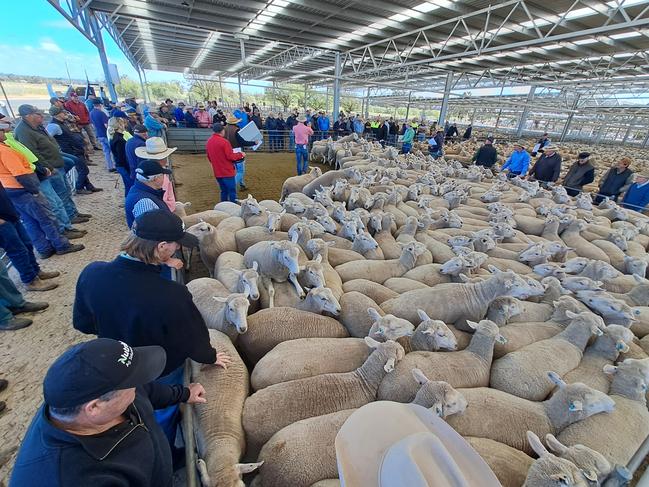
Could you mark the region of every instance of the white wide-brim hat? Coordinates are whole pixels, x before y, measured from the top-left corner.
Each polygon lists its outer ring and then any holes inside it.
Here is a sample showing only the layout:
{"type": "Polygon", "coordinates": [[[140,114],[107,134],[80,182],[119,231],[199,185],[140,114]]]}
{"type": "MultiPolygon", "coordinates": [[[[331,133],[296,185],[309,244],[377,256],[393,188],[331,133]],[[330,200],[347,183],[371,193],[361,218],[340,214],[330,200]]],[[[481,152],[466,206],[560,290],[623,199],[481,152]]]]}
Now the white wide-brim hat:
{"type": "Polygon", "coordinates": [[[136,156],[143,159],[152,159],[157,160],[164,159],[177,150],[177,148],[168,148],[162,137],[151,137],[146,140],[146,145],[143,147],[139,147],[135,149],[136,156]]]}
{"type": "Polygon", "coordinates": [[[473,487],[503,487],[486,463],[460,435],[430,410],[418,405],[398,403],[389,401],[379,401],[367,404],[356,411],[348,418],[336,436],[335,445],[340,480],[343,487],[473,487]]]}

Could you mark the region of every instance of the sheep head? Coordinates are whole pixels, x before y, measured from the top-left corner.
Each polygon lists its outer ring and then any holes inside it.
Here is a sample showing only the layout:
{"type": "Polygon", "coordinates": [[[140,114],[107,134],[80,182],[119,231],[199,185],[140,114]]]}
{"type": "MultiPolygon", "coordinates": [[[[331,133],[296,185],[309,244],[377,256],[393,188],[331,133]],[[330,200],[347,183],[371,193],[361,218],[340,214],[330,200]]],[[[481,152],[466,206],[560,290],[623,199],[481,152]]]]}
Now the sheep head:
{"type": "Polygon", "coordinates": [[[321,263],[323,258],[319,255],[311,261],[307,261],[301,270],[300,277],[303,281],[303,285],[308,288],[316,288],[325,286],[325,280],[323,267],[321,263]]]}
{"type": "Polygon", "coordinates": [[[236,269],[230,269],[238,275],[238,288],[242,293],[247,294],[251,300],[255,300],[259,299],[259,292],[258,285],[260,277],[258,271],[258,264],[255,260],[251,269],[238,270],[236,269]]]}
{"type": "Polygon", "coordinates": [[[214,226],[206,222],[200,222],[194,225],[193,225],[185,231],[197,237],[199,241],[200,246],[206,238],[214,233],[216,229],[214,226]]]}
{"type": "Polygon", "coordinates": [[[568,487],[588,487],[589,483],[579,468],[570,461],[556,456],[549,452],[543,445],[537,435],[530,431],[527,431],[527,438],[530,445],[539,458],[533,462],[528,471],[527,477],[524,485],[536,486],[545,485],[549,486],[552,485],[568,487]]]}
{"type": "Polygon", "coordinates": [[[538,264],[533,267],[534,273],[541,277],[547,277],[551,276],[560,279],[565,277],[565,273],[563,269],[556,263],[546,263],[542,264],[538,264]]]}
{"type": "Polygon", "coordinates": [[[394,340],[403,336],[411,336],[414,331],[414,325],[408,321],[390,314],[381,316],[375,308],[368,308],[367,311],[370,317],[373,321],[372,325],[367,335],[379,341],[394,340]]]}
{"type": "Polygon", "coordinates": [[[589,258],[579,257],[570,259],[565,262],[560,266],[563,271],[568,274],[578,274],[582,272],[590,262],[589,258]]]}
{"type": "Polygon", "coordinates": [[[551,398],[546,401],[546,408],[550,420],[556,428],[560,430],[571,424],[596,414],[606,412],[612,412],[615,407],[615,402],[607,394],[592,388],[582,383],[577,383],[567,384],[557,373],[551,371],[547,372],[549,380],[556,385],[558,389],[551,398]]]}
{"type": "Polygon", "coordinates": [[[590,308],[594,310],[601,315],[610,319],[621,320],[628,322],[635,320],[640,313],[639,308],[631,308],[626,302],[613,298],[609,293],[594,291],[578,291],[576,294],[579,299],[590,308]]]}
{"type": "Polygon", "coordinates": [[[270,233],[281,230],[281,222],[282,216],[286,214],[286,210],[282,210],[281,212],[274,212],[268,211],[267,214],[268,218],[266,227],[270,233]]]}
{"type": "Polygon", "coordinates": [[[475,330],[475,335],[485,336],[491,338],[500,343],[503,344],[507,343],[507,339],[500,334],[498,326],[494,322],[490,320],[484,319],[477,323],[467,320],[468,325],[475,330]]]}
{"type": "Polygon", "coordinates": [[[341,306],[330,288],[322,287],[310,289],[305,298],[314,305],[316,313],[327,312],[334,316],[338,316],[341,310],[341,306]]]}
{"type": "Polygon", "coordinates": [[[258,202],[252,195],[248,194],[247,198],[237,201],[241,206],[241,215],[247,214],[258,215],[262,214],[262,209],[258,202]]]}
{"type": "Polygon", "coordinates": [[[516,299],[509,296],[501,296],[492,301],[489,306],[486,317],[488,319],[500,326],[506,325],[512,317],[516,316],[522,313],[522,307],[519,300],[516,299]]]}
{"type": "Polygon", "coordinates": [[[248,298],[250,294],[246,292],[244,293],[235,293],[231,294],[227,297],[213,297],[214,300],[221,303],[224,303],[224,323],[235,327],[238,333],[242,334],[246,332],[248,327],[247,320],[248,309],[250,304],[248,298]]]}
{"type": "Polygon", "coordinates": [[[545,438],[549,449],[559,457],[570,461],[580,468],[583,474],[589,481],[594,482],[601,481],[612,472],[612,466],[604,456],[598,452],[590,448],[580,444],[573,445],[568,447],[564,445],[553,435],[548,433],[545,438]]]}
{"type": "Polygon", "coordinates": [[[318,215],[315,219],[316,222],[321,225],[326,233],[335,234],[337,230],[336,224],[333,218],[327,215],[326,216],[322,215],[318,215]]]}
{"type": "Polygon", "coordinates": [[[603,282],[599,281],[595,281],[587,277],[575,276],[571,276],[569,277],[565,277],[560,280],[562,286],[566,289],[573,292],[588,290],[602,290],[601,286],[603,282]]]}
{"type": "Polygon", "coordinates": [[[429,351],[446,350],[453,351],[457,349],[457,340],[455,336],[448,326],[442,320],[432,320],[423,310],[419,309],[417,311],[421,322],[415,329],[411,342],[413,350],[429,351]]]}
{"type": "Polygon", "coordinates": [[[430,409],[437,414],[438,417],[445,418],[454,414],[460,414],[464,412],[468,403],[462,394],[447,383],[443,381],[430,381],[420,369],[414,368],[412,372],[414,379],[419,383],[420,387],[412,403],[430,409]]]}
{"type": "Polygon", "coordinates": [[[282,241],[278,242],[272,242],[270,244],[277,261],[288,269],[290,273],[297,275],[299,274],[299,265],[298,260],[300,253],[299,247],[294,243],[286,241],[282,241]]]}
{"type": "Polygon", "coordinates": [[[210,476],[206,462],[202,459],[198,459],[196,465],[199,475],[201,485],[215,485],[233,487],[246,487],[242,479],[242,475],[252,472],[261,466],[264,462],[249,463],[245,464],[241,463],[230,465],[214,472],[210,476]]]}

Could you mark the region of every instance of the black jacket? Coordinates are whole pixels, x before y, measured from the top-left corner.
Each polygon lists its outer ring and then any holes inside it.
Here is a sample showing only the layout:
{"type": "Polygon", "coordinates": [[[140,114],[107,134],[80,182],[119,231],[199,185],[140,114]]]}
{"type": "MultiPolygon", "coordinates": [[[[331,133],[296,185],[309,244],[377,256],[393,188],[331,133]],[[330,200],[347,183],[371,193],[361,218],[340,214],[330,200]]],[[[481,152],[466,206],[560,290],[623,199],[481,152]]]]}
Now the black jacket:
{"type": "Polygon", "coordinates": [[[496,163],[497,159],[497,152],[496,148],[489,144],[490,145],[485,144],[480,147],[476,152],[473,157],[473,159],[477,165],[487,167],[492,167],[496,163]]]}
{"type": "Polygon", "coordinates": [[[85,159],[85,145],[83,137],[80,133],[72,132],[69,128],[66,123],[53,118],[51,122],[60,126],[62,133],[54,136],[60,148],[63,152],[77,156],[80,156],[85,159]]]}
{"type": "Polygon", "coordinates": [[[392,130],[390,126],[385,124],[385,122],[380,125],[380,126],[378,130],[377,139],[377,140],[381,141],[382,140],[387,140],[388,136],[392,134],[392,130]]]}
{"type": "Polygon", "coordinates": [[[7,221],[14,222],[14,223],[19,221],[19,216],[4,187],[0,183],[0,219],[7,221]]]}
{"type": "Polygon", "coordinates": [[[121,167],[126,169],[130,171],[130,169],[126,155],[126,142],[123,133],[115,132],[112,137],[110,143],[111,152],[113,156],[115,163],[116,167],[121,167]]]}
{"type": "Polygon", "coordinates": [[[556,151],[552,156],[548,156],[544,153],[537,161],[529,174],[537,180],[545,182],[554,182],[558,180],[561,169],[561,157],[556,151]]]}
{"type": "Polygon", "coordinates": [[[184,285],[160,277],[161,267],[119,256],[113,262],[93,262],[84,269],[78,278],[73,313],[73,327],[84,333],[97,335],[101,338],[110,338],[123,341],[134,347],[152,345],[158,345],[164,348],[167,354],[167,362],[162,377],[177,369],[188,357],[202,364],[213,364],[216,360],[216,352],[210,344],[209,334],[202,316],[192,301],[192,296],[184,285]]]}
{"type": "Polygon", "coordinates": [[[47,404],[43,404],[34,417],[24,438],[9,483],[10,487],[29,487],[36,486],[59,487],[80,486],[103,487],[172,487],[172,459],[168,440],[154,418],[153,411],[188,400],[189,390],[179,385],[172,386],[156,383],[151,383],[136,389],[135,399],[125,412],[126,421],[100,434],[88,436],[73,435],[54,426],[50,420],[47,404]]]}

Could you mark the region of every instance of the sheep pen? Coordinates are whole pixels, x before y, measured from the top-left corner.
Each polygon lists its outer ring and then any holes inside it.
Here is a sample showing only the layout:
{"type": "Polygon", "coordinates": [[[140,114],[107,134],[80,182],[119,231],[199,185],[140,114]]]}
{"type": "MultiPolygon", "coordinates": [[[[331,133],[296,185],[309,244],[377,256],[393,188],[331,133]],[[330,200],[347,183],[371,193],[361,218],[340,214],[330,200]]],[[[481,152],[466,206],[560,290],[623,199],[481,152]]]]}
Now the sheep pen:
{"type": "MultiPolygon", "coordinates": [[[[608,326],[624,326],[627,346],[620,345],[606,365],[618,366],[631,356],[649,368],[649,348],[639,341],[649,328],[646,265],[614,266],[604,241],[612,243],[624,258],[648,259],[649,217],[607,201],[588,210],[579,198],[565,197],[559,188],[544,189],[536,182],[507,176],[466,162],[476,143],[450,144],[444,157],[436,160],[416,149],[407,156],[363,139],[315,141],[323,174],[290,182],[291,191],[279,203],[283,181],[294,174],[293,159],[287,172],[256,190],[254,170],[250,172],[245,207],[224,204],[230,218],[239,216],[259,241],[290,241],[295,253],[291,258],[268,252],[260,255],[263,262],[244,260],[243,255],[227,222],[213,225],[221,240],[218,249],[200,248],[202,254],[230,254],[238,272],[254,269],[260,297],[248,296],[248,330],[239,335],[232,345],[248,374],[238,387],[248,393],[243,407],[237,403],[237,433],[244,431],[239,457],[218,467],[246,473],[240,466],[272,461],[270,436],[301,442],[292,436],[322,418],[345,418],[348,408],[376,400],[410,401],[417,389],[410,369],[421,368],[434,380],[447,382],[472,402],[487,389],[495,397],[514,395],[511,405],[521,426],[515,441],[507,441],[507,433],[482,431],[477,411],[450,422],[463,425],[458,431],[479,451],[505,486],[520,486],[530,464],[533,448],[525,440],[525,425],[539,423],[539,412],[553,399],[562,426],[538,428],[535,434],[558,433],[569,424],[605,425],[611,408],[592,408],[590,391],[584,399],[562,401],[546,376],[556,368],[561,376],[571,378],[587,368],[599,378],[597,389],[606,397],[611,378],[590,364],[599,346],[592,335],[622,333],[608,326]],[[418,309],[455,336],[455,348],[423,351],[408,348],[381,361],[374,376],[364,377],[363,366],[372,350],[360,340],[368,335],[373,346],[396,339],[402,345],[420,324],[418,309]],[[560,353],[566,337],[578,344],[569,360],[559,357],[551,365],[534,351],[542,347],[547,357],[560,353]],[[261,416],[262,399],[284,389],[292,391],[283,408],[264,408],[261,416]],[[359,373],[370,386],[322,387],[359,373]],[[315,288],[304,271],[307,263],[317,261],[323,288],[315,288]],[[502,380],[494,381],[494,362],[498,371],[517,357],[522,357],[526,369],[511,367],[502,380]],[[511,475],[511,465],[497,460],[505,448],[510,456],[525,459],[516,475],[511,475]],[[387,314],[413,326],[401,326],[397,335],[382,323],[387,314]],[[581,319],[598,323],[577,339],[573,338],[581,319]],[[278,231],[266,228],[269,215],[276,214],[278,231]],[[273,425],[268,431],[249,431],[260,424],[273,425]],[[251,205],[260,218],[247,219],[251,205]],[[342,148],[355,154],[340,158],[342,148]],[[276,310],[268,306],[271,291],[276,310]],[[284,275],[279,283],[272,275],[284,275]]],[[[202,175],[195,189],[183,158],[178,176],[183,183],[178,196],[193,203],[182,210],[190,222],[192,213],[213,209],[217,190],[213,178],[202,175]]],[[[294,486],[337,485],[331,469],[323,469],[316,455],[297,456],[292,469],[326,473],[294,486]]],[[[286,487],[280,475],[258,475],[251,484],[258,487],[286,487]]],[[[190,279],[211,275],[194,252],[189,273],[190,279]]],[[[638,449],[644,438],[619,436],[612,438],[631,453],[638,449]]],[[[313,429],[309,438],[332,453],[331,436],[313,429]]],[[[640,379],[620,366],[617,381],[640,379]]],[[[577,144],[561,145],[568,159],[580,150],[577,144]]],[[[575,443],[567,435],[560,440],[567,447],[588,442],[584,435],[575,443]]],[[[610,464],[620,463],[607,447],[599,449],[610,464]]],[[[598,160],[612,162],[610,149],[600,148],[598,160]]],[[[542,473],[545,463],[536,460],[530,479],[542,473]]],[[[215,312],[223,306],[222,294],[212,302],[215,312]]],[[[218,478],[220,471],[210,472],[207,462],[207,478],[218,478]]],[[[210,370],[201,370],[201,380],[209,380],[210,370]]],[[[420,333],[445,333],[429,329],[420,333]]],[[[209,436],[203,449],[210,450],[209,436]]]]}

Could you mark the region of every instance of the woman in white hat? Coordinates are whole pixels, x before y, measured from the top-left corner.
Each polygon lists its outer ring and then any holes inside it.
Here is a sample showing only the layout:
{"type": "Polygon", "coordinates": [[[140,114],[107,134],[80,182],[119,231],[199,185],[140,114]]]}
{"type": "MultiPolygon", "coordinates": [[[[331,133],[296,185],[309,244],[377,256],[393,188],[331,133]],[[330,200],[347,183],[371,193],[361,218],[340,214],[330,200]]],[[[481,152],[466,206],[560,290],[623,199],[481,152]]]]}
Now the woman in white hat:
{"type": "MultiPolygon", "coordinates": [[[[149,137],[146,141],[145,146],[136,148],[135,153],[139,158],[144,159],[156,160],[165,169],[168,165],[167,157],[178,149],[176,148],[168,148],[164,140],[160,137],[149,137]]],[[[175,212],[176,201],[173,186],[168,175],[165,173],[162,188],[164,192],[163,200],[172,212],[175,212]]]]}

